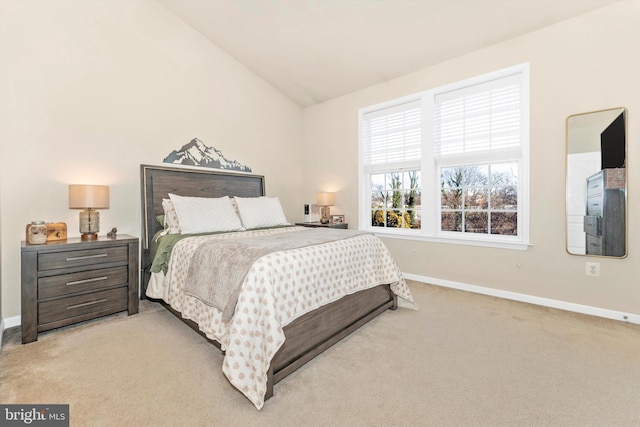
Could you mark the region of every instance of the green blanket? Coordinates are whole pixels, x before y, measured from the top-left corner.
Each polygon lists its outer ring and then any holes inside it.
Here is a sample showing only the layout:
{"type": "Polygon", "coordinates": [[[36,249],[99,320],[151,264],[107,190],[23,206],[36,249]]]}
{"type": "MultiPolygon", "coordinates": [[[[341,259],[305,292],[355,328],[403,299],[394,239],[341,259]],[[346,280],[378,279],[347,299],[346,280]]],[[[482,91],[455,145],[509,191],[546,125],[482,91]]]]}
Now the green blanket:
{"type": "Polygon", "coordinates": [[[169,260],[171,252],[175,244],[184,238],[196,235],[194,234],[168,234],[160,237],[160,232],[153,237],[150,249],[151,260],[152,258],[151,272],[156,273],[161,271],[166,274],[169,260]]]}

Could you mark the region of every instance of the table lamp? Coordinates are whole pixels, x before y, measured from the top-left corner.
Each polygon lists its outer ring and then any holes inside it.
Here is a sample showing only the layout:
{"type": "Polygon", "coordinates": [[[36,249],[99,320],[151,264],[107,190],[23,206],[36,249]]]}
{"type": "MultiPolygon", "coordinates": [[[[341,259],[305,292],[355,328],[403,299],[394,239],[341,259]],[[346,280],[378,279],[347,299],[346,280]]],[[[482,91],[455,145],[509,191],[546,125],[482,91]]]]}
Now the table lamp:
{"type": "Polygon", "coordinates": [[[318,192],[317,195],[317,203],[321,208],[321,217],[320,222],[323,224],[328,224],[330,221],[330,210],[329,206],[334,205],[334,193],[326,192],[318,192]]]}
{"type": "Polygon", "coordinates": [[[104,185],[83,185],[71,184],[69,187],[69,209],[82,209],[79,215],[79,229],[82,240],[93,240],[97,239],[99,230],[99,213],[96,209],[109,209],[109,187],[104,185]]]}

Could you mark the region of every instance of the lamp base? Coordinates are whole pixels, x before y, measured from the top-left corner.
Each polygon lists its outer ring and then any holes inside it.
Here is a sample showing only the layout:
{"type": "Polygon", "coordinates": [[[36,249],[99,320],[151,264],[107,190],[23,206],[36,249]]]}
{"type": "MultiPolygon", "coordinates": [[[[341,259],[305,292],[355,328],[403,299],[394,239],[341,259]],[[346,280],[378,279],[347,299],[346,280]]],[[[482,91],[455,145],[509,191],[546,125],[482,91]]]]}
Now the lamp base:
{"type": "Polygon", "coordinates": [[[322,207],[321,208],[321,217],[320,222],[323,224],[328,224],[330,221],[330,209],[328,206],[324,206],[322,207]]]}
{"type": "Polygon", "coordinates": [[[88,240],[96,240],[98,236],[100,221],[100,217],[99,212],[94,209],[88,208],[81,211],[79,215],[79,230],[81,234],[81,238],[83,241],[88,240]]]}

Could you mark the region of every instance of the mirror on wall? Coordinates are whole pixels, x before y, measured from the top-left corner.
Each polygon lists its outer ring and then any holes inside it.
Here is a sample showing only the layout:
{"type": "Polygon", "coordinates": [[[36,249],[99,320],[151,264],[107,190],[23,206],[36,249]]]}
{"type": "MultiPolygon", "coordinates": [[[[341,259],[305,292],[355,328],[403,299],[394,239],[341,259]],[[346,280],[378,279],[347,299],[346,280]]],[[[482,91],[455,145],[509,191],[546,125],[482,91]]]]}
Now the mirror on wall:
{"type": "Polygon", "coordinates": [[[623,257],[627,255],[626,219],[627,215],[626,191],[627,187],[626,172],[626,109],[622,107],[568,116],[566,123],[567,153],[566,162],[567,250],[570,254],[592,256],[623,257]]]}

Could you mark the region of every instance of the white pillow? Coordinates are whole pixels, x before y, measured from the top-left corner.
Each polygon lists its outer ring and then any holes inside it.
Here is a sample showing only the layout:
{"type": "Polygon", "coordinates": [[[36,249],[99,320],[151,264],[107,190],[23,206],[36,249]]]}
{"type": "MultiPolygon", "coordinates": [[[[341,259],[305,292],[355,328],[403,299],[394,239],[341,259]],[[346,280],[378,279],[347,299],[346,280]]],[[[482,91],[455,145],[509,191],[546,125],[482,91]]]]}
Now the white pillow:
{"type": "Polygon", "coordinates": [[[287,221],[278,197],[262,197],[248,198],[234,197],[243,226],[248,229],[271,227],[285,225],[290,225],[287,221]]]}
{"type": "Polygon", "coordinates": [[[240,220],[235,211],[228,196],[218,198],[187,197],[175,195],[170,193],[169,196],[175,208],[181,229],[181,234],[188,234],[210,232],[236,231],[243,230],[240,220]]]}
{"type": "Polygon", "coordinates": [[[180,226],[176,211],[172,201],[169,199],[162,198],[162,205],[164,212],[164,222],[163,227],[168,234],[181,234],[180,226]]]}

